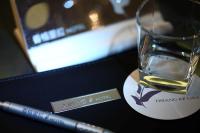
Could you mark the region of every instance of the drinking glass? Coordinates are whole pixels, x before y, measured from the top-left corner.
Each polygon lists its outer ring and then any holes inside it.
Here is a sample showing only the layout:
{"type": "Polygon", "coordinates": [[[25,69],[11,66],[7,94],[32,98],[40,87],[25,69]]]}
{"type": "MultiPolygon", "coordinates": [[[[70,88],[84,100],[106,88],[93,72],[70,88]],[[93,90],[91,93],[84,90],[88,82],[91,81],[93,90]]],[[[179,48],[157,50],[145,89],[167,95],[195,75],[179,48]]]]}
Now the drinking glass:
{"type": "Polygon", "coordinates": [[[200,53],[200,16],[199,14],[200,10],[200,6],[198,2],[190,0],[175,0],[171,1],[163,0],[145,0],[138,9],[136,16],[136,21],[138,34],[137,39],[138,48],[139,70],[140,80],[140,84],[153,88],[173,93],[186,94],[191,84],[194,75],[197,75],[198,71],[197,69],[200,53]]]}

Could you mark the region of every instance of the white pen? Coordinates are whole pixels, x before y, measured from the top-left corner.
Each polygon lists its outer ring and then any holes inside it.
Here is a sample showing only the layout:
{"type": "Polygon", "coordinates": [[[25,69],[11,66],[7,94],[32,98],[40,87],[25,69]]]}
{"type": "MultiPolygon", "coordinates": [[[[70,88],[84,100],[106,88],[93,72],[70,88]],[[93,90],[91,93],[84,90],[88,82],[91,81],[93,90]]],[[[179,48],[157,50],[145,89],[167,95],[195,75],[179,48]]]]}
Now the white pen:
{"type": "Polygon", "coordinates": [[[64,117],[52,114],[53,113],[43,111],[26,106],[17,104],[16,103],[6,102],[0,102],[0,108],[4,110],[5,111],[29,118],[46,123],[56,126],[68,129],[75,132],[82,133],[115,133],[113,132],[103,128],[88,124],[64,117]]]}

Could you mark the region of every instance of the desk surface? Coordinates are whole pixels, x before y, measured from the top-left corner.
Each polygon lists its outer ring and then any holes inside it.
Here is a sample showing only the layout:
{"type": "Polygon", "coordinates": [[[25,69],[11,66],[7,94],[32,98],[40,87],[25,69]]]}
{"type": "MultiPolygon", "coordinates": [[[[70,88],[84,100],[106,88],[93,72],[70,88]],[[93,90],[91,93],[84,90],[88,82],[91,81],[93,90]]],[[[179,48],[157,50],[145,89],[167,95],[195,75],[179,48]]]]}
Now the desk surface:
{"type": "Polygon", "coordinates": [[[7,31],[3,29],[0,29],[0,79],[16,76],[17,76],[29,73],[33,73],[34,72],[32,67],[30,63],[26,57],[22,50],[17,43],[13,36],[7,31]]]}
{"type": "MultiPolygon", "coordinates": [[[[137,59],[136,48],[121,54],[112,56],[104,59],[89,63],[46,72],[18,77],[0,81],[0,86],[1,90],[0,97],[1,102],[6,100],[30,106],[47,111],[52,111],[50,104],[50,102],[84,95],[106,90],[114,88],[118,88],[122,99],[82,108],[61,113],[59,115],[86,122],[101,126],[119,133],[138,131],[145,131],[152,132],[159,129],[163,130],[186,129],[198,130],[200,129],[199,125],[200,111],[186,118],[172,121],[164,121],[152,119],[142,115],[133,110],[126,102],[123,96],[123,85],[126,78],[137,66],[137,59]]],[[[0,129],[7,132],[13,132],[17,130],[19,132],[29,132],[67,133],[71,133],[67,130],[65,130],[51,126],[26,119],[1,111],[0,112],[0,129]]]]}

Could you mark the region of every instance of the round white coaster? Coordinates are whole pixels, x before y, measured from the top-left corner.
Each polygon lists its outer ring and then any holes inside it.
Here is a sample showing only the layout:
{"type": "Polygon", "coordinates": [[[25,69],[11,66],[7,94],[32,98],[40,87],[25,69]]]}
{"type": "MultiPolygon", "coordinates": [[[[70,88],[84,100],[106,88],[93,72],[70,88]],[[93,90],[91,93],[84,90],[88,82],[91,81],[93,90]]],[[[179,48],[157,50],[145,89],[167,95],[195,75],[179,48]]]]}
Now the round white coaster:
{"type": "MultiPolygon", "coordinates": [[[[146,88],[142,86],[138,85],[137,80],[138,82],[139,75],[137,70],[132,73],[128,77],[125,82],[123,89],[124,96],[128,104],[136,111],[146,116],[157,119],[167,120],[171,120],[183,118],[188,116],[196,112],[200,109],[200,95],[186,96],[187,95],[168,93],[169,92],[164,92],[150,88],[146,88]]],[[[200,92],[200,88],[199,86],[195,86],[197,91],[200,92]]],[[[196,76],[196,81],[198,80],[200,83],[200,78],[196,76]]]]}

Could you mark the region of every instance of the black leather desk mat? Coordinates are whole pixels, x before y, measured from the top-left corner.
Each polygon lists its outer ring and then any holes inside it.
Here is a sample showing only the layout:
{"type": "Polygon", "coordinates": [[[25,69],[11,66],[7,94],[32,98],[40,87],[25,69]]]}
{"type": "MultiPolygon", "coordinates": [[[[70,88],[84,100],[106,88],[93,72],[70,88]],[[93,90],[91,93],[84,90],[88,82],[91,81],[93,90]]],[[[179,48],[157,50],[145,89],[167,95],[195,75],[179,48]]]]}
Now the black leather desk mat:
{"type": "MultiPolygon", "coordinates": [[[[200,115],[199,111],[191,116],[183,119],[171,121],[162,121],[149,118],[142,115],[133,110],[126,102],[123,96],[123,85],[126,78],[137,66],[137,58],[136,51],[135,49],[110,57],[94,62],[52,71],[18,77],[11,79],[0,81],[0,100],[3,101],[5,100],[18,103],[23,104],[47,111],[52,111],[50,104],[50,102],[97,92],[114,88],[118,88],[118,89],[123,99],[91,106],[90,106],[58,114],[70,118],[86,122],[106,128],[119,133],[132,133],[138,131],[143,131],[154,132],[159,131],[158,129],[164,130],[180,129],[199,130],[200,128],[199,123],[200,115]]],[[[36,133],[36,132],[61,133],[70,133],[70,131],[41,123],[0,111],[0,130],[4,132],[36,133]]]]}

